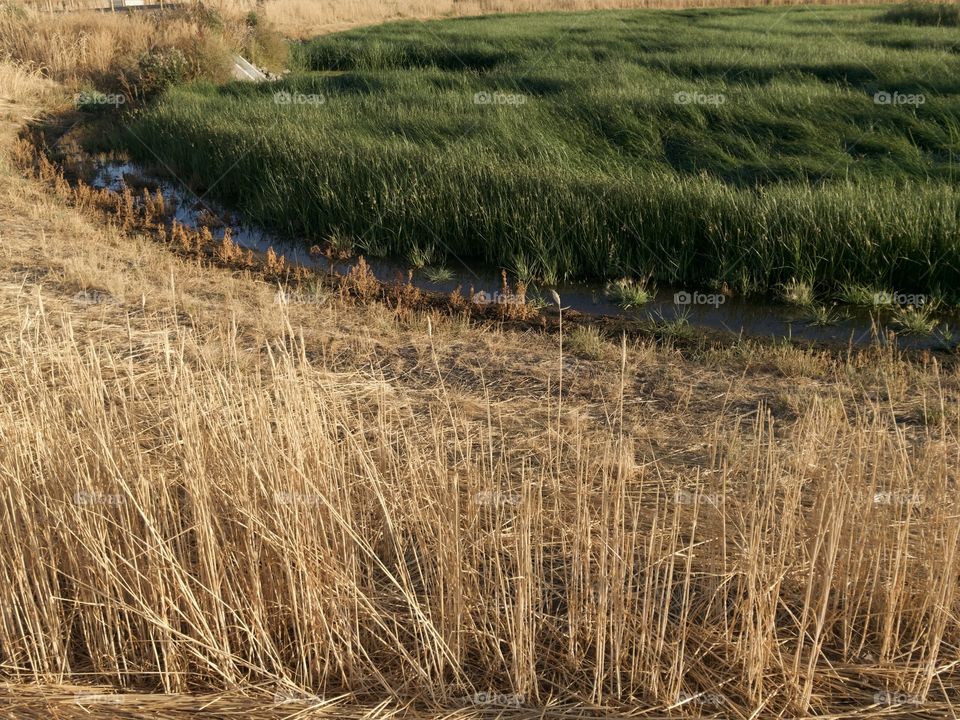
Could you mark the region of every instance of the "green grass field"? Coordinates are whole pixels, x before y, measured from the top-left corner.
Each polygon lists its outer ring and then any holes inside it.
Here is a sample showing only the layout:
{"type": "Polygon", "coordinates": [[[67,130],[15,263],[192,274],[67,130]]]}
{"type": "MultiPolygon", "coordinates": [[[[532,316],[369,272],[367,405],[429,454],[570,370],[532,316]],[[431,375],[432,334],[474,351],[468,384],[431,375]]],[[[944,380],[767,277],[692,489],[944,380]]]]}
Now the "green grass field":
{"type": "Polygon", "coordinates": [[[156,166],[158,157],[181,177],[245,212],[249,219],[312,242],[347,236],[366,254],[494,264],[547,281],[651,275],[661,284],[730,288],[760,294],[792,278],[811,282],[823,293],[854,283],[955,297],[960,282],[960,46],[956,28],[896,22],[879,7],[807,7],[745,10],[637,11],[535,15],[395,23],[328,36],[294,49],[299,70],[278,84],[175,87],[133,121],[124,142],[134,158],[156,166]]]}

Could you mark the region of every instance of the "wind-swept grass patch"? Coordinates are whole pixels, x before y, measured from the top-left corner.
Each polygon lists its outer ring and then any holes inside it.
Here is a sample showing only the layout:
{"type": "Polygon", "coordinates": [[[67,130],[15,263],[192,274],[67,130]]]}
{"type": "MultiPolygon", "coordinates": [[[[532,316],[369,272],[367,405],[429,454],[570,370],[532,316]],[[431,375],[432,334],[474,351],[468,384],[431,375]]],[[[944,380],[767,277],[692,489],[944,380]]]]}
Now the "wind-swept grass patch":
{"type": "Polygon", "coordinates": [[[770,11],[611,12],[402,23],[323,37],[294,50],[303,71],[273,85],[217,87],[199,84],[173,90],[134,124],[126,147],[140,158],[163,156],[180,177],[193,180],[246,212],[249,218],[311,243],[337,229],[361,243],[368,253],[408,258],[425,244],[466,261],[510,269],[527,282],[652,277],[660,286],[727,287],[738,293],[769,293],[793,278],[804,278],[821,293],[834,294],[847,285],[895,287],[906,292],[954,292],[960,285],[960,123],[960,56],[943,52],[947,29],[879,25],[875,10],[860,8],[807,8],[784,15],[769,34],[770,11]],[[898,41],[930,40],[930,47],[896,47],[898,41]]]}

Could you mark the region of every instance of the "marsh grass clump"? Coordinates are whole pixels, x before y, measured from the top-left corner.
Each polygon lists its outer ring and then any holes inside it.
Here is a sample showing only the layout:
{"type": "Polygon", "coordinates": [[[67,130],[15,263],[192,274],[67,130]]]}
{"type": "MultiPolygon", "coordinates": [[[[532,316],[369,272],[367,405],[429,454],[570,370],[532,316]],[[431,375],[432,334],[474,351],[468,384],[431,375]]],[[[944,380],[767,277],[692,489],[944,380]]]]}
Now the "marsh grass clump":
{"type": "Polygon", "coordinates": [[[816,305],[812,305],[807,308],[806,322],[811,325],[819,327],[826,327],[836,325],[850,318],[849,313],[845,310],[836,306],[816,305]]]}
{"type": "Polygon", "coordinates": [[[424,246],[416,245],[410,249],[408,256],[408,260],[411,266],[417,270],[421,270],[434,263],[436,259],[434,250],[432,246],[424,246]]]}
{"type": "Polygon", "coordinates": [[[648,303],[653,299],[654,293],[649,289],[647,281],[628,278],[621,278],[606,285],[606,295],[615,303],[624,309],[631,309],[648,303]]]}
{"type": "Polygon", "coordinates": [[[956,351],[960,345],[960,332],[953,328],[949,324],[945,323],[935,329],[935,337],[939,348],[948,351],[956,351]]]}
{"type": "Polygon", "coordinates": [[[873,286],[867,286],[855,284],[847,284],[842,289],[839,295],[840,300],[845,303],[861,307],[891,307],[894,303],[895,294],[891,291],[883,290],[873,286]]]}
{"type": "Polygon", "coordinates": [[[326,237],[322,250],[329,262],[340,262],[348,260],[355,255],[357,248],[357,244],[352,236],[339,230],[336,230],[326,237]]]}
{"type": "Polygon", "coordinates": [[[805,308],[809,308],[813,306],[815,302],[815,296],[812,285],[810,283],[794,279],[792,279],[780,286],[778,294],[781,301],[794,306],[805,308]]]}
{"type": "Polygon", "coordinates": [[[915,306],[911,305],[895,308],[892,318],[892,322],[897,329],[905,334],[930,335],[937,327],[939,322],[936,316],[936,309],[934,305],[915,306]]]}
{"type": "Polygon", "coordinates": [[[430,266],[423,269],[423,273],[431,283],[441,283],[448,282],[453,279],[454,275],[452,270],[445,266],[430,266]]]}
{"type": "Polygon", "coordinates": [[[565,347],[574,354],[593,360],[598,360],[603,358],[606,339],[600,329],[592,325],[583,325],[576,327],[567,333],[564,340],[565,347]]]}
{"type": "Polygon", "coordinates": [[[951,27],[960,27],[960,5],[944,3],[919,2],[913,0],[893,6],[880,15],[881,22],[897,24],[910,24],[918,26],[951,27]]]}
{"type": "Polygon", "coordinates": [[[527,305],[533,310],[539,311],[549,306],[549,304],[542,294],[536,293],[528,294],[526,301],[527,305]]]}
{"type": "Polygon", "coordinates": [[[690,322],[690,309],[685,309],[669,319],[661,312],[651,313],[648,317],[653,333],[658,337],[664,340],[689,340],[695,337],[697,332],[690,322]]]}
{"type": "Polygon", "coordinates": [[[519,252],[514,254],[507,266],[513,276],[529,285],[538,283],[548,286],[556,286],[560,280],[560,272],[558,268],[558,259],[550,253],[554,252],[540,248],[533,259],[528,258],[524,252],[519,252]]]}

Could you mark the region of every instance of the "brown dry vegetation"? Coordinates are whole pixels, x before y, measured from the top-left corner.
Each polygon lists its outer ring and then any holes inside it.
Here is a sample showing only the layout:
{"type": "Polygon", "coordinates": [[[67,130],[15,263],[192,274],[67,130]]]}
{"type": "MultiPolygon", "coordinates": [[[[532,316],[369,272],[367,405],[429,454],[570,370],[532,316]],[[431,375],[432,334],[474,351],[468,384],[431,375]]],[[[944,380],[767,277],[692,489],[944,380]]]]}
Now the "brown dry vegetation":
{"type": "MultiPolygon", "coordinates": [[[[308,37],[324,32],[397,19],[424,19],[442,17],[457,17],[504,13],[559,11],[578,11],[629,8],[654,8],[677,9],[693,7],[722,7],[760,5],[798,4],[798,0],[387,0],[382,2],[367,0],[345,3],[340,0],[268,0],[263,5],[264,14],[283,32],[295,37],[308,37]]],[[[252,5],[246,0],[220,0],[228,7],[244,8],[252,5]]],[[[827,4],[845,4],[850,0],[818,0],[827,4]]]]}
{"type": "MultiPolygon", "coordinates": [[[[487,14],[632,8],[657,8],[672,9],[714,7],[740,7],[754,5],[831,4],[852,4],[854,0],[354,0],[348,3],[341,0],[230,0],[213,0],[207,4],[219,9],[227,16],[241,15],[252,10],[260,12],[285,34],[291,37],[304,38],[326,32],[399,19],[419,19],[471,16],[487,14]]],[[[29,0],[30,5],[42,10],[71,10],[110,7],[110,0],[29,0]]],[[[147,0],[148,4],[159,4],[159,0],[147,0]]]]}
{"type": "Polygon", "coordinates": [[[232,52],[241,52],[263,66],[277,70],[286,57],[286,46],[269,23],[262,20],[255,26],[247,22],[245,13],[235,12],[222,14],[200,4],[186,5],[161,16],[152,14],[68,13],[49,13],[28,5],[0,1],[0,59],[28,74],[38,74],[77,89],[86,88],[125,92],[128,103],[140,100],[144,94],[161,89],[155,86],[163,77],[177,81],[202,76],[216,81],[228,79],[232,52]]]}
{"type": "MultiPolygon", "coordinates": [[[[220,270],[199,255],[178,257],[140,231],[68,206],[44,184],[24,178],[4,158],[0,194],[0,498],[1,658],[9,716],[116,714],[118,706],[63,682],[99,683],[97,692],[139,691],[118,701],[126,712],[188,716],[198,700],[142,693],[231,693],[211,710],[272,716],[310,708],[308,702],[274,703],[276,697],[347,694],[347,702],[369,707],[472,708],[478,691],[523,696],[523,703],[658,707],[672,716],[951,716],[957,696],[954,664],[960,639],[957,550],[958,380],[957,366],[908,362],[889,350],[846,356],[779,346],[726,345],[683,352],[645,340],[605,343],[595,361],[562,348],[559,337],[474,326],[462,317],[358,304],[323,285],[277,300],[277,287],[250,269],[220,270]]],[[[13,100],[58,91],[40,79],[6,68],[20,88],[8,101],[3,147],[31,109],[13,100]]]]}
{"type": "Polygon", "coordinates": [[[158,25],[143,17],[87,13],[63,15],[52,15],[29,9],[8,6],[0,8],[0,53],[28,69],[42,72],[55,80],[66,81],[101,79],[109,74],[120,64],[130,64],[139,55],[161,44],[174,45],[194,40],[199,32],[196,24],[183,20],[158,25]]]}

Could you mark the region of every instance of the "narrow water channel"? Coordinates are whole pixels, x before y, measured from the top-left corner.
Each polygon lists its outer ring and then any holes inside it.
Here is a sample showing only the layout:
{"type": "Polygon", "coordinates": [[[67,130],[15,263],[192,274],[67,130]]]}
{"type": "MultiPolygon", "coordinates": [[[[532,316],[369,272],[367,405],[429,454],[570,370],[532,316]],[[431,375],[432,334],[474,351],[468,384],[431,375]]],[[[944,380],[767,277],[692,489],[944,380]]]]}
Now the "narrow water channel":
{"type": "MultiPolygon", "coordinates": [[[[830,309],[827,323],[814,318],[810,309],[750,299],[734,298],[687,288],[660,288],[651,302],[624,310],[609,298],[603,285],[578,283],[555,286],[564,307],[594,316],[626,316],[649,320],[656,324],[670,324],[682,318],[690,327],[752,338],[805,341],[857,347],[888,342],[888,333],[897,329],[892,321],[893,310],[838,306],[830,309]]],[[[319,266],[345,274],[356,260],[349,260],[332,265],[324,258],[311,255],[308,251],[309,243],[298,243],[277,237],[264,230],[235,220],[232,213],[206,198],[201,201],[190,191],[177,183],[149,175],[132,163],[100,163],[93,185],[121,192],[125,186],[159,188],[175,205],[173,216],[178,222],[193,228],[202,227],[205,216],[212,212],[230,226],[234,243],[263,254],[271,247],[290,262],[310,266],[319,266]]],[[[413,283],[423,290],[448,294],[458,289],[474,303],[513,302],[514,298],[501,296],[501,274],[496,269],[450,265],[448,277],[431,279],[425,270],[414,270],[413,283]]],[[[950,327],[960,329],[956,318],[944,315],[935,331],[927,334],[897,333],[896,341],[900,347],[918,349],[954,349],[960,337],[952,337],[950,327]]],[[[406,277],[410,264],[385,259],[365,258],[376,277],[384,282],[406,277]]],[[[527,298],[536,298],[547,287],[528,289],[527,298]]],[[[215,235],[224,230],[211,227],[215,235]]]]}

